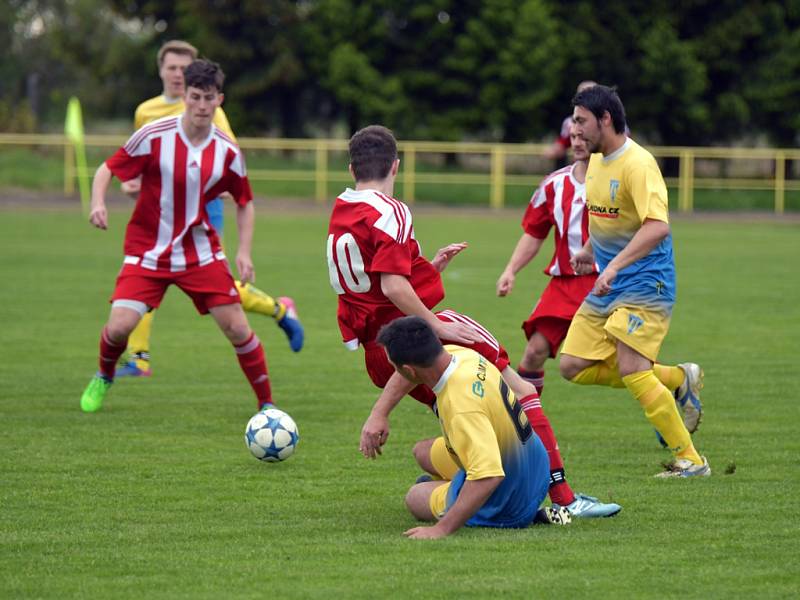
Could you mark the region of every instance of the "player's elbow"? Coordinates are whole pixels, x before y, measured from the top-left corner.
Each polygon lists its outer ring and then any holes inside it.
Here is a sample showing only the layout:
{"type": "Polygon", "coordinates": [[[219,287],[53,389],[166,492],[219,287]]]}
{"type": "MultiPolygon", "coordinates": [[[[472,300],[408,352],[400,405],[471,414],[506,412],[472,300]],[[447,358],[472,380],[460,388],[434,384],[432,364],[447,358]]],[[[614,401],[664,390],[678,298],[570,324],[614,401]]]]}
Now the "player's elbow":
{"type": "Polygon", "coordinates": [[[650,234],[655,241],[660,242],[669,236],[671,230],[670,226],[667,222],[653,219],[647,219],[646,224],[650,232],[650,234]]]}

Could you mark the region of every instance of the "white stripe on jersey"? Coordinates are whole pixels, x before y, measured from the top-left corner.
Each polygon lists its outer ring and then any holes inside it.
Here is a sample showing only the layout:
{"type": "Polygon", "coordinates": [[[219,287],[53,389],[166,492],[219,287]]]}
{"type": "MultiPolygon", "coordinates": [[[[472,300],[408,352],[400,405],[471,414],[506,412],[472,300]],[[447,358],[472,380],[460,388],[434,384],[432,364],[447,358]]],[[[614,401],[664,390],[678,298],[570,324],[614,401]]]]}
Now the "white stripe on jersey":
{"type": "Polygon", "coordinates": [[[174,213],[173,182],[172,174],[175,150],[175,136],[171,135],[161,136],[160,156],[159,156],[161,180],[161,189],[159,201],[160,205],[160,218],[156,245],[143,254],[141,266],[148,269],[156,270],[159,256],[166,250],[172,240],[172,235],[174,224],[173,211],[174,213]]]}
{"type": "MultiPolygon", "coordinates": [[[[564,232],[564,215],[563,206],[564,178],[562,177],[551,180],[554,192],[553,207],[553,217],[557,228],[559,232],[564,232]]],[[[554,260],[548,272],[551,276],[561,276],[561,272],[558,260],[554,260]]]]}
{"type": "Polygon", "coordinates": [[[567,238],[570,254],[572,256],[582,249],[584,244],[582,232],[583,222],[583,217],[586,203],[585,200],[586,195],[585,188],[585,183],[579,183],[572,177],[572,182],[574,186],[574,192],[571,212],[567,232],[567,238]]]}
{"type": "Polygon", "coordinates": [[[401,244],[407,241],[412,231],[412,220],[410,211],[406,205],[402,202],[379,193],[373,190],[364,190],[358,191],[348,188],[338,197],[345,202],[361,202],[367,204],[381,214],[373,225],[378,229],[401,244]]]}
{"type": "Polygon", "coordinates": [[[477,322],[467,316],[448,309],[446,309],[436,313],[437,315],[441,315],[453,321],[472,326],[480,335],[486,343],[499,353],[500,346],[499,343],[490,332],[477,322]]]}

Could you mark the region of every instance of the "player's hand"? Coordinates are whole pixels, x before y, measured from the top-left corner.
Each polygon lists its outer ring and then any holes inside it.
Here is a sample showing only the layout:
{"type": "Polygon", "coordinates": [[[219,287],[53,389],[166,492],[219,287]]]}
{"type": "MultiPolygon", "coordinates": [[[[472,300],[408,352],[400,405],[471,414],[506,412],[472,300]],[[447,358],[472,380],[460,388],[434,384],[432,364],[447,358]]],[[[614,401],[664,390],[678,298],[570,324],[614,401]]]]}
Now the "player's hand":
{"type": "Polygon", "coordinates": [[[255,272],[251,257],[247,255],[239,253],[236,258],[236,264],[239,275],[240,282],[244,285],[246,283],[255,283],[255,272]]]}
{"type": "Polygon", "coordinates": [[[375,415],[371,414],[363,425],[362,429],[359,449],[365,458],[375,459],[377,456],[382,454],[381,448],[387,441],[389,434],[389,423],[387,418],[381,415],[375,415]]]}
{"type": "Polygon", "coordinates": [[[471,326],[460,323],[438,321],[434,331],[439,339],[451,343],[471,345],[484,339],[478,331],[471,326]]]}
{"type": "Polygon", "coordinates": [[[447,536],[448,534],[440,529],[437,525],[432,526],[423,526],[415,527],[404,532],[405,536],[411,539],[438,539],[447,536]]]}
{"type": "Polygon", "coordinates": [[[607,267],[598,277],[594,284],[593,293],[597,296],[603,296],[607,294],[611,291],[613,282],[617,275],[617,270],[611,267],[607,267]]]}
{"type": "Polygon", "coordinates": [[[458,243],[452,243],[438,250],[431,262],[434,267],[440,272],[443,272],[453,258],[468,246],[467,242],[462,242],[458,243]]]}
{"type": "Polygon", "coordinates": [[[506,269],[501,275],[496,284],[496,292],[498,297],[503,297],[509,294],[513,289],[515,281],[515,275],[506,269]]]}
{"type": "Polygon", "coordinates": [[[121,190],[127,195],[135,199],[138,195],[141,189],[141,178],[140,177],[121,183],[121,190]]]}
{"type": "Polygon", "coordinates": [[[95,204],[93,203],[90,211],[89,222],[96,227],[105,230],[107,229],[108,222],[107,211],[105,204],[95,204]]]}
{"type": "Polygon", "coordinates": [[[573,256],[570,260],[570,264],[577,275],[584,275],[591,274],[594,269],[594,256],[589,252],[581,249],[573,255],[573,256]]]}

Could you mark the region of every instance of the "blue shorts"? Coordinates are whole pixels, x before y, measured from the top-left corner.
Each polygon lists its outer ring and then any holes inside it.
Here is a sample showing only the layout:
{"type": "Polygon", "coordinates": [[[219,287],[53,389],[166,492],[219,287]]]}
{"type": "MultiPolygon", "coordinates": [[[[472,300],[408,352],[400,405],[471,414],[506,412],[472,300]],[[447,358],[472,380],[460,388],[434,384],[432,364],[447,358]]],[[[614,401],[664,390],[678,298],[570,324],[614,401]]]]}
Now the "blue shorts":
{"type": "Polygon", "coordinates": [[[216,198],[206,204],[206,210],[210,223],[214,228],[221,239],[224,237],[224,206],[222,198],[216,198]]]}

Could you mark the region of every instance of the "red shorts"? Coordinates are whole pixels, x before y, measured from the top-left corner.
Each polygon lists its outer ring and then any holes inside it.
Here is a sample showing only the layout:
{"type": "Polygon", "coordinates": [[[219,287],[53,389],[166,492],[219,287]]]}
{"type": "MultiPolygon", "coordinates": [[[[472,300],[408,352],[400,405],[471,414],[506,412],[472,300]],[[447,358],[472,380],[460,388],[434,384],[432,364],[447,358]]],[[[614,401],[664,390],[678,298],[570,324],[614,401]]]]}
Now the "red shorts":
{"type": "Polygon", "coordinates": [[[200,314],[207,314],[210,308],[222,305],[240,303],[241,301],[227,262],[216,260],[209,264],[177,272],[155,271],[131,264],[124,264],[117,278],[111,301],[120,300],[132,300],[141,302],[153,308],[158,308],[167,289],[171,284],[175,284],[189,296],[200,314]]]}
{"type": "MultiPolygon", "coordinates": [[[[502,372],[509,364],[509,358],[505,349],[488,330],[469,317],[451,310],[444,310],[436,313],[438,319],[445,322],[458,322],[471,325],[480,332],[483,340],[467,347],[471,348],[489,360],[502,372]]],[[[365,351],[365,362],[368,374],[375,385],[383,389],[394,372],[394,369],[389,362],[385,350],[375,342],[370,342],[364,345],[365,351]]],[[[426,386],[420,385],[410,392],[411,396],[424,404],[432,405],[436,398],[432,390],[426,386]]],[[[441,340],[444,345],[455,343],[445,340],[441,340]]]]}
{"type": "Polygon", "coordinates": [[[574,314],[593,287],[597,274],[581,276],[563,276],[553,277],[543,292],[532,313],[528,319],[522,323],[522,327],[528,340],[536,331],[548,340],[551,350],[550,356],[555,357],[561,344],[565,338],[574,314]]]}

